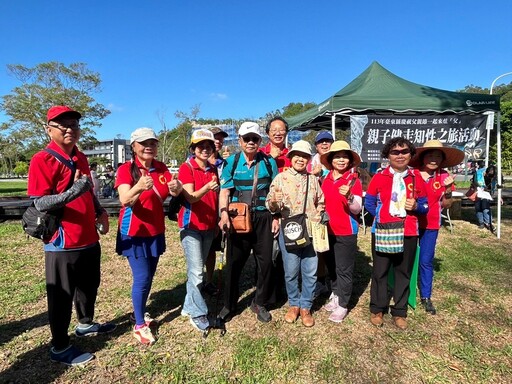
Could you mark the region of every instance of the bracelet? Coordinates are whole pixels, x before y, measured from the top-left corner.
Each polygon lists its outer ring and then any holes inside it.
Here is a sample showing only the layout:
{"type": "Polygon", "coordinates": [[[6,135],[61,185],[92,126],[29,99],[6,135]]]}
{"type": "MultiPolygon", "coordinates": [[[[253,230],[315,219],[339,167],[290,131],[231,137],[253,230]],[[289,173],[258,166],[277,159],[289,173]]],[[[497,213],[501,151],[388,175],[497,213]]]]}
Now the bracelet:
{"type": "Polygon", "coordinates": [[[220,209],[220,213],[224,212],[228,212],[227,208],[225,207],[224,207],[220,209]]]}

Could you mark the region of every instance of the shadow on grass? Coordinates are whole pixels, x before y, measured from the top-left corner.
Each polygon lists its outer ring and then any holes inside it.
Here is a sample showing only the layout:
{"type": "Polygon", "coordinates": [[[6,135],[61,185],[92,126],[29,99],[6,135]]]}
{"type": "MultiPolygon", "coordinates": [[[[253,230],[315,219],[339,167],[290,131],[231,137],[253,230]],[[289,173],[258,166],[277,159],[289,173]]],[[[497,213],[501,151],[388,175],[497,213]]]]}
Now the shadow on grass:
{"type": "Polygon", "coordinates": [[[147,311],[153,316],[158,317],[164,313],[169,312],[159,323],[165,323],[170,322],[179,316],[181,311],[176,311],[177,308],[182,306],[186,293],[186,281],[168,290],[162,290],[152,293],[150,297],[151,301],[150,305],[147,307],[147,311]]]}
{"type": "MultiPolygon", "coordinates": [[[[54,382],[68,369],[75,369],[58,363],[54,363],[50,361],[49,353],[51,346],[47,343],[30,350],[23,354],[19,355],[16,361],[7,369],[0,373],[0,383],[28,383],[49,384],[54,382]]],[[[117,328],[111,334],[84,338],[77,338],[72,333],[70,343],[75,346],[84,351],[94,353],[104,348],[108,340],[119,337],[128,331],[131,327],[128,314],[109,320],[116,324],[117,328]]],[[[46,320],[46,314],[41,314],[35,317],[44,317],[46,320]]],[[[90,364],[95,365],[94,359],[90,364]]],[[[46,332],[50,333],[49,326],[46,332]]]]}
{"type": "Polygon", "coordinates": [[[34,328],[37,328],[48,324],[48,318],[47,311],[22,320],[5,323],[0,325],[0,346],[5,344],[16,337],[34,328]]]}

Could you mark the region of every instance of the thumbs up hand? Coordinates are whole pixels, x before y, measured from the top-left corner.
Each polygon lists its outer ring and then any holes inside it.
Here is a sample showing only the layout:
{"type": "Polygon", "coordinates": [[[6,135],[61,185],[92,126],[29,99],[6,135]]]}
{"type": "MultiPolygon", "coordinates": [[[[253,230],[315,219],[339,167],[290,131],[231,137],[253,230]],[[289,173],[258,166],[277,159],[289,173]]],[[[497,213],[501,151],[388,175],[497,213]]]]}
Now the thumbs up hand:
{"type": "Polygon", "coordinates": [[[176,173],[175,173],[173,174],[172,175],[172,180],[167,183],[169,190],[170,194],[175,197],[179,195],[182,192],[183,186],[176,173]]]}
{"type": "Polygon", "coordinates": [[[340,187],[339,188],[339,193],[344,196],[347,198],[350,192],[350,186],[348,185],[344,185],[340,187]]]}
{"type": "Polygon", "coordinates": [[[224,145],[223,150],[222,156],[224,160],[225,159],[230,156],[230,151],[228,147],[224,145]]]}
{"type": "Polygon", "coordinates": [[[277,203],[282,203],[284,196],[282,191],[281,186],[276,185],[274,189],[274,193],[272,197],[271,201],[277,203]]]}
{"type": "Polygon", "coordinates": [[[142,170],[141,171],[142,175],[137,184],[140,189],[144,191],[149,190],[153,188],[153,180],[151,176],[144,169],[142,170]]]}
{"type": "Polygon", "coordinates": [[[445,178],[443,183],[446,188],[448,189],[454,182],[454,180],[452,176],[450,174],[449,176],[445,178]]]}
{"type": "Polygon", "coordinates": [[[219,188],[218,180],[216,175],[213,175],[212,178],[212,180],[207,184],[209,189],[210,190],[217,191],[219,188]]]}

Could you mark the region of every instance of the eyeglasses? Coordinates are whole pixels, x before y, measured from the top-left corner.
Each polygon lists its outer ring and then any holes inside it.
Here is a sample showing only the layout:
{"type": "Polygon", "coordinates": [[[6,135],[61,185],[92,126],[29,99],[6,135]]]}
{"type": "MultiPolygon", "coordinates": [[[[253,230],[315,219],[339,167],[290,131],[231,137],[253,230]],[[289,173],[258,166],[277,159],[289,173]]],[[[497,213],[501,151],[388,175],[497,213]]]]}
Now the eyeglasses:
{"type": "Polygon", "coordinates": [[[196,146],[196,150],[197,149],[202,152],[203,151],[212,151],[214,150],[212,146],[209,144],[200,144],[196,146]]]}
{"type": "Polygon", "coordinates": [[[260,141],[260,137],[256,136],[243,136],[242,139],[245,143],[253,142],[254,143],[258,143],[260,141]]]}
{"type": "Polygon", "coordinates": [[[75,130],[79,130],[80,129],[80,125],[78,124],[48,124],[48,126],[54,128],[58,129],[63,133],[64,133],[69,129],[75,130]]]}
{"type": "Polygon", "coordinates": [[[404,149],[402,150],[392,150],[388,153],[391,155],[395,156],[402,155],[406,155],[411,153],[410,149],[404,149]]]}
{"type": "Polygon", "coordinates": [[[322,139],[318,141],[315,143],[316,144],[314,145],[327,143],[332,144],[333,142],[333,141],[329,139],[322,139]]]}
{"type": "Polygon", "coordinates": [[[286,134],[286,130],[278,130],[272,129],[268,131],[270,132],[268,133],[275,134],[284,134],[282,135],[286,134]]]}

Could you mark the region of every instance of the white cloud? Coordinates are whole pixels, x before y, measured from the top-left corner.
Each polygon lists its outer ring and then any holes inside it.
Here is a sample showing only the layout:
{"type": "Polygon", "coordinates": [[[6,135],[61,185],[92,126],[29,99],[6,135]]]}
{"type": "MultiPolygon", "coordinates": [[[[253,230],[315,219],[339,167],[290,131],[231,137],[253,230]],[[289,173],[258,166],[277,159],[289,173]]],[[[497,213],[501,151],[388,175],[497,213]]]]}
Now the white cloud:
{"type": "Polygon", "coordinates": [[[222,93],[211,93],[210,96],[213,100],[218,101],[222,101],[227,99],[229,97],[226,94],[222,93]]]}
{"type": "Polygon", "coordinates": [[[112,112],[120,112],[124,110],[124,108],[120,106],[118,106],[113,103],[109,103],[107,106],[107,110],[108,109],[112,112]]]}

